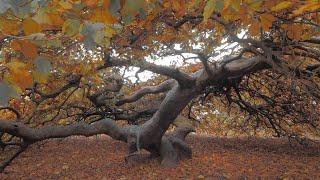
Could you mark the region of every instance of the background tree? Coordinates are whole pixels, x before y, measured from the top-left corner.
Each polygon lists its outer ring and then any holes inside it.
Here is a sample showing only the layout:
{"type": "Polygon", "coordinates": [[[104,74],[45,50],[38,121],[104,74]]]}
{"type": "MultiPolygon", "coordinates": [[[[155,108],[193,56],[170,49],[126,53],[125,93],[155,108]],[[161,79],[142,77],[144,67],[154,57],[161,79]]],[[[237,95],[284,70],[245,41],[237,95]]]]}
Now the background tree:
{"type": "Polygon", "coordinates": [[[276,137],[286,136],[301,140],[305,138],[316,140],[319,136],[319,72],[320,63],[319,14],[320,4],[317,0],[295,1],[271,0],[267,1],[261,0],[124,0],[29,0],[9,1],[5,0],[0,2],[0,40],[1,54],[0,69],[1,75],[0,90],[1,114],[0,127],[2,148],[13,145],[20,148],[2,164],[2,169],[31,144],[50,138],[62,138],[74,135],[92,136],[98,134],[106,134],[114,139],[126,142],[128,146],[128,158],[137,151],[144,149],[150,152],[152,156],[161,158],[161,164],[168,166],[175,165],[178,160],[191,157],[191,150],[184,140],[185,136],[195,128],[185,125],[178,126],[173,132],[166,133],[172,123],[182,111],[190,117],[203,118],[228,110],[230,117],[238,115],[236,123],[245,129],[272,129],[276,137]],[[161,76],[146,82],[133,82],[125,76],[132,67],[138,68],[137,74],[147,70],[161,76]],[[179,66],[168,66],[160,65],[163,58],[169,56],[179,62],[179,66]],[[128,125],[115,122],[119,120],[127,121],[128,125]],[[138,101],[145,98],[150,101],[138,101]]]}

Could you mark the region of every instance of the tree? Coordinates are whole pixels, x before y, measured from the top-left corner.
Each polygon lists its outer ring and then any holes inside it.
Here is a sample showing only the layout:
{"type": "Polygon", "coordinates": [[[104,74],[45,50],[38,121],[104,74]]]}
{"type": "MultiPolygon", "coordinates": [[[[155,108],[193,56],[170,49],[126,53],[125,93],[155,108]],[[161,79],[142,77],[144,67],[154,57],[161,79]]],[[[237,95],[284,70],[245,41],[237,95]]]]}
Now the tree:
{"type": "Polygon", "coordinates": [[[149,151],[153,157],[161,157],[161,165],[174,166],[180,159],[191,158],[191,149],[184,140],[187,134],[195,130],[192,126],[180,125],[171,132],[167,132],[171,124],[182,111],[192,112],[193,107],[207,111],[209,115],[222,106],[228,108],[231,113],[241,113],[241,125],[267,128],[271,128],[277,137],[286,136],[301,140],[305,138],[314,139],[319,136],[319,72],[320,63],[319,14],[320,4],[317,0],[295,1],[271,0],[188,0],[51,0],[37,0],[7,1],[0,1],[0,27],[1,67],[0,99],[2,116],[0,121],[1,143],[2,148],[13,145],[19,147],[18,151],[2,163],[2,169],[32,143],[52,138],[62,138],[75,135],[91,136],[103,133],[128,144],[128,158],[141,148],[149,151]],[[132,66],[138,68],[137,74],[147,70],[160,75],[146,82],[133,82],[125,76],[132,66]],[[181,66],[167,66],[156,64],[168,55],[182,62],[181,66]],[[118,120],[127,121],[128,125],[123,126],[118,120]],[[144,98],[150,99],[144,103],[138,100],[144,98]]]}

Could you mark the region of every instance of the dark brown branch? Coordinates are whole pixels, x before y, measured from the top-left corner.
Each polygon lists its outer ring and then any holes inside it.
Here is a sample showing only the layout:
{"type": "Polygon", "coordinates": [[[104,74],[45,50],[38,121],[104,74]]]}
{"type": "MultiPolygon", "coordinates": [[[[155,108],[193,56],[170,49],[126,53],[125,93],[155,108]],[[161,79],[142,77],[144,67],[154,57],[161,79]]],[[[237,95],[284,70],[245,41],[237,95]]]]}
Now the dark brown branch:
{"type": "Polygon", "coordinates": [[[184,16],[180,19],[178,21],[172,20],[166,20],[164,21],[167,25],[172,27],[177,30],[183,25],[184,25],[184,24],[189,22],[193,24],[197,24],[201,22],[203,17],[201,16],[192,16],[186,15],[184,16]]]}
{"type": "Polygon", "coordinates": [[[57,90],[54,92],[47,94],[43,93],[39,91],[35,88],[34,92],[38,94],[42,97],[41,98],[38,102],[41,102],[47,99],[54,98],[58,96],[63,92],[73,87],[77,87],[78,86],[80,82],[81,76],[72,76],[71,78],[66,85],[65,85],[61,88],[57,90]]]}
{"type": "Polygon", "coordinates": [[[124,98],[120,100],[115,104],[118,106],[120,106],[126,103],[129,103],[134,102],[138,100],[144,96],[144,95],[151,94],[155,94],[163,92],[170,90],[173,86],[175,84],[173,80],[169,80],[165,81],[157,86],[153,86],[145,87],[137,91],[137,92],[130,96],[124,98]]]}
{"type": "Polygon", "coordinates": [[[105,105],[106,102],[104,101],[108,99],[107,94],[107,93],[112,92],[119,92],[121,89],[123,85],[123,83],[122,79],[118,78],[119,79],[112,79],[115,81],[111,83],[109,83],[103,88],[92,94],[88,94],[87,96],[90,101],[98,107],[101,106],[105,105]]]}
{"type": "Polygon", "coordinates": [[[203,66],[205,70],[208,74],[210,77],[213,73],[212,67],[210,67],[210,65],[208,63],[208,56],[207,58],[204,54],[200,53],[199,52],[198,56],[203,65],[203,66]]]}
{"type": "Polygon", "coordinates": [[[115,120],[126,120],[131,123],[134,123],[138,121],[139,119],[144,118],[150,117],[159,109],[149,109],[145,110],[133,113],[127,114],[122,113],[120,114],[115,114],[115,120]]]}
{"type": "Polygon", "coordinates": [[[316,44],[320,44],[320,38],[312,38],[308,40],[303,41],[306,42],[316,44]]]}
{"type": "Polygon", "coordinates": [[[45,123],[53,121],[56,117],[58,117],[61,111],[61,109],[73,94],[78,88],[78,87],[74,89],[73,89],[69,95],[67,95],[66,99],[64,99],[62,103],[57,107],[58,111],[53,117],[48,120],[42,122],[42,125],[46,124],[45,123]]]}
{"type": "Polygon", "coordinates": [[[228,72],[226,73],[222,73],[223,76],[230,79],[231,78],[240,77],[246,74],[247,74],[258,71],[263,69],[270,68],[270,65],[267,64],[265,58],[261,56],[255,56],[257,57],[249,58],[241,58],[233,61],[226,64],[222,68],[228,72]]]}
{"type": "MultiPolygon", "coordinates": [[[[247,74],[270,67],[265,62],[265,58],[261,56],[257,56],[252,58],[241,58],[223,65],[217,63],[217,68],[214,69],[212,76],[208,76],[208,74],[202,69],[192,75],[197,79],[197,86],[193,88],[189,89],[184,89],[179,86],[179,84],[174,86],[167,94],[165,98],[162,102],[158,110],[149,121],[142,125],[142,134],[148,137],[152,136],[155,143],[159,141],[163,135],[170,125],[193,98],[200,94],[206,87],[213,85],[220,84],[224,81],[229,79],[236,78],[240,77],[247,74]]],[[[143,142],[147,139],[142,138],[141,142],[143,142]]],[[[159,144],[154,144],[154,146],[159,146],[159,144]]]]}
{"type": "Polygon", "coordinates": [[[34,142],[52,138],[62,138],[75,135],[90,136],[100,134],[104,134],[108,135],[117,140],[126,141],[126,128],[120,128],[111,120],[107,119],[103,119],[103,120],[90,124],[83,123],[79,123],[71,125],[65,126],[45,126],[37,129],[31,128],[22,123],[18,122],[10,121],[0,120],[0,132],[2,132],[19,137],[29,142],[34,142]]]}
{"type": "Polygon", "coordinates": [[[182,87],[186,88],[190,87],[194,85],[195,81],[192,77],[176,68],[167,67],[167,66],[158,65],[148,62],[144,60],[139,60],[135,61],[131,60],[126,60],[114,59],[110,57],[106,60],[104,65],[97,68],[99,70],[109,67],[118,66],[133,66],[138,67],[143,70],[146,70],[172,78],[178,81],[181,86],[182,87]]]}

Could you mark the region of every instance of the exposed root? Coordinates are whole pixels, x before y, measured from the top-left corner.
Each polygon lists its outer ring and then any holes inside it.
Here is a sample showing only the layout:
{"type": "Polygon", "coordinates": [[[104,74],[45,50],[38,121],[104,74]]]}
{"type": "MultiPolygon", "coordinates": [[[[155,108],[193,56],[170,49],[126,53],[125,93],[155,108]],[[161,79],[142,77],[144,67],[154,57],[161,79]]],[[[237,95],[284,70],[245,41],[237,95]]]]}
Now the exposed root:
{"type": "MultiPolygon", "coordinates": [[[[185,159],[190,159],[192,156],[192,151],[185,141],[184,142],[185,138],[189,133],[195,130],[191,127],[183,126],[178,128],[174,131],[164,136],[163,137],[160,145],[160,149],[156,150],[157,151],[152,151],[152,149],[148,149],[149,152],[151,152],[151,158],[159,157],[160,154],[161,165],[167,167],[172,167],[176,165],[178,161],[185,159]]],[[[125,161],[127,164],[131,157],[136,157],[134,156],[140,155],[140,150],[141,144],[139,144],[139,127],[133,127],[128,131],[130,131],[127,138],[127,154],[125,157],[125,161]]]]}
{"type": "Polygon", "coordinates": [[[179,161],[184,159],[188,159],[192,158],[192,151],[190,147],[184,142],[185,138],[189,133],[194,131],[194,129],[189,127],[179,127],[172,133],[162,139],[160,150],[161,160],[161,165],[165,167],[172,167],[176,166],[179,161]]]}
{"type": "Polygon", "coordinates": [[[125,157],[125,162],[127,163],[130,157],[141,154],[140,153],[140,142],[139,144],[140,136],[140,127],[136,125],[134,125],[130,127],[127,139],[127,148],[128,146],[127,155],[125,157]]]}

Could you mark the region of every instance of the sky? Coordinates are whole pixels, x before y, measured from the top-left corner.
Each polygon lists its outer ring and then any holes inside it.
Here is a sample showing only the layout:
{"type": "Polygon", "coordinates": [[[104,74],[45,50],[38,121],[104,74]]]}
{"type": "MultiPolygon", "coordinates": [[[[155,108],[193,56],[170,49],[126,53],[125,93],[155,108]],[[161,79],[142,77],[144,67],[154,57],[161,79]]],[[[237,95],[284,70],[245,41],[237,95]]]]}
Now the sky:
{"type": "MultiPolygon", "coordinates": [[[[232,49],[237,50],[240,48],[238,43],[228,43],[226,39],[222,40],[222,45],[220,46],[215,49],[216,55],[216,56],[210,58],[209,60],[213,61],[217,61],[221,60],[224,56],[229,55],[232,53],[232,49]]],[[[159,65],[177,67],[181,67],[183,64],[183,58],[179,55],[174,55],[176,56],[169,55],[171,56],[162,57],[159,59],[154,60],[150,57],[146,58],[147,61],[159,65]]],[[[138,68],[132,67],[129,71],[125,72],[125,78],[129,78],[132,82],[136,82],[137,78],[135,76],[136,72],[140,69],[138,68]]],[[[140,81],[146,81],[154,76],[155,76],[155,74],[149,71],[144,71],[140,73],[138,75],[140,81]]],[[[189,59],[187,62],[191,64],[199,63],[201,61],[198,59],[189,59]]],[[[246,32],[244,31],[238,34],[239,39],[240,38],[244,38],[246,36],[246,32]]],[[[189,53],[185,53],[183,54],[185,58],[193,57],[196,55],[189,53]]],[[[174,47],[175,50],[181,50],[180,44],[176,44],[174,47]]],[[[192,48],[197,49],[201,49],[201,46],[195,46],[192,48]]],[[[122,73],[124,69],[123,67],[122,71],[122,73]]]]}

